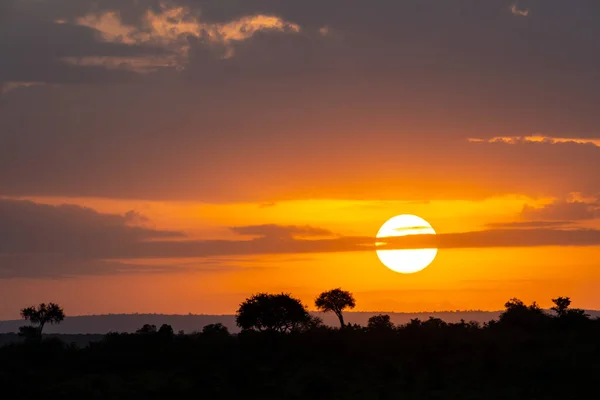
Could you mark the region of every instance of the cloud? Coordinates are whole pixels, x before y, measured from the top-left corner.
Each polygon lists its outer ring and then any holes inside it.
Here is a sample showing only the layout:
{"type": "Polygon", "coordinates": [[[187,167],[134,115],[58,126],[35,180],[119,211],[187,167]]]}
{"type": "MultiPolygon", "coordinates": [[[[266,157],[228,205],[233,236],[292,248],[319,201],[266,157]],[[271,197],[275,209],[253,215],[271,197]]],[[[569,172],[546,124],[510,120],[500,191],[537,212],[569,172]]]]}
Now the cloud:
{"type": "Polygon", "coordinates": [[[3,55],[3,61],[0,65],[0,82],[14,82],[23,85],[37,83],[53,83],[57,84],[137,82],[136,75],[122,71],[112,71],[94,66],[84,67],[65,62],[70,59],[90,59],[108,57],[135,59],[142,57],[159,57],[168,53],[164,49],[150,45],[105,42],[99,39],[97,31],[88,27],[50,21],[42,21],[16,18],[0,25],[0,51],[3,55]]]}
{"type": "Polygon", "coordinates": [[[226,21],[207,21],[203,19],[202,8],[194,8],[173,3],[161,3],[158,8],[149,7],[135,20],[128,23],[124,22],[120,13],[114,11],[92,12],[75,19],[77,24],[94,28],[101,32],[105,40],[132,44],[141,42],[158,43],[170,47],[184,43],[188,36],[202,37],[214,43],[223,44],[246,40],[252,37],[255,33],[263,31],[281,31],[298,33],[302,28],[297,24],[286,21],[275,15],[255,13],[233,17],[226,21]]]}
{"type": "Polygon", "coordinates": [[[548,228],[556,228],[571,225],[575,222],[573,221],[562,221],[518,221],[514,222],[492,223],[486,224],[486,228],[493,229],[525,229],[548,228]]]}
{"type": "Polygon", "coordinates": [[[437,247],[441,249],[494,247],[561,246],[587,246],[600,245],[600,231],[580,229],[555,229],[533,226],[528,229],[491,229],[480,231],[431,235],[411,235],[385,238],[385,244],[375,245],[381,239],[365,236],[337,236],[327,229],[307,226],[283,226],[271,224],[233,227],[232,231],[242,236],[252,236],[235,240],[188,240],[183,233],[152,229],[148,220],[134,211],[121,215],[99,213],[91,209],[70,205],[53,206],[18,200],[0,200],[0,278],[30,277],[49,278],[72,276],[151,272],[158,273],[186,270],[215,270],[217,264],[232,269],[231,263],[213,262],[210,258],[232,256],[250,256],[268,254],[299,254],[422,248],[437,247]],[[176,259],[204,258],[208,262],[180,263],[176,259]]]}
{"type": "Polygon", "coordinates": [[[525,17],[529,16],[529,9],[519,9],[518,5],[517,3],[510,5],[510,10],[512,14],[518,16],[525,17]]]}
{"type": "Polygon", "coordinates": [[[244,16],[230,21],[219,23],[202,21],[200,16],[187,7],[169,5],[162,3],[159,11],[148,9],[137,25],[125,25],[116,11],[107,11],[101,14],[91,13],[76,19],[76,24],[98,30],[106,42],[134,44],[149,44],[165,48],[168,52],[162,57],[148,57],[137,61],[120,59],[115,61],[110,57],[80,60],[89,65],[95,64],[110,67],[125,67],[141,72],[155,71],[157,67],[173,66],[179,69],[185,68],[192,41],[191,38],[199,39],[216,53],[215,57],[229,58],[234,56],[234,48],[231,44],[249,39],[258,32],[273,31],[299,33],[301,28],[296,24],[284,21],[277,16],[260,14],[244,16]]]}
{"type": "Polygon", "coordinates": [[[27,278],[43,279],[50,278],[62,278],[82,276],[96,276],[120,274],[157,273],[171,272],[179,270],[193,270],[193,268],[167,264],[161,265],[147,265],[115,261],[72,256],[65,254],[0,254],[0,279],[27,278]]]}
{"type": "Polygon", "coordinates": [[[114,257],[121,259],[151,257],[163,258],[176,257],[211,257],[274,254],[298,254],[385,250],[432,248],[446,249],[465,248],[562,246],[600,246],[600,230],[588,229],[563,229],[534,228],[532,229],[493,229],[461,233],[453,233],[433,235],[410,235],[398,237],[385,237],[385,243],[381,243],[381,238],[340,236],[335,238],[291,239],[287,236],[266,236],[249,240],[166,241],[139,244],[114,257]]]}
{"type": "Polygon", "coordinates": [[[76,2],[67,0],[53,8],[44,2],[35,6],[26,2],[18,2],[8,8],[6,22],[0,25],[0,51],[4,56],[0,69],[0,83],[57,83],[140,82],[138,74],[147,74],[167,69],[180,70],[186,67],[192,37],[201,40],[193,42],[211,51],[215,59],[232,57],[234,53],[233,43],[244,41],[259,32],[276,31],[290,33],[300,33],[300,26],[273,15],[257,14],[243,16],[224,22],[207,22],[200,20],[201,10],[168,2],[143,1],[136,4],[129,1],[118,2],[108,1],[101,5],[88,1],[76,2]]]}
{"type": "Polygon", "coordinates": [[[83,275],[102,273],[111,273],[134,270],[134,266],[104,259],[109,255],[123,251],[136,243],[148,241],[181,238],[185,237],[182,233],[168,231],[156,230],[146,227],[149,222],[144,216],[134,211],[130,211],[124,215],[102,214],[91,209],[72,205],[53,206],[25,201],[0,199],[0,277],[13,277],[83,275]]]}
{"type": "Polygon", "coordinates": [[[534,228],[532,229],[496,229],[459,233],[454,233],[434,235],[421,235],[386,238],[386,245],[377,248],[380,249],[396,249],[429,248],[435,247],[441,249],[466,248],[518,247],[557,246],[600,246],[600,230],[588,229],[560,229],[534,228]]]}
{"type": "Polygon", "coordinates": [[[536,207],[525,205],[521,213],[522,218],[530,220],[551,220],[569,220],[573,221],[586,220],[600,218],[600,200],[589,202],[575,200],[571,201],[556,201],[550,204],[545,205],[541,207],[536,207]]]}
{"type": "Polygon", "coordinates": [[[328,237],[335,236],[334,233],[326,229],[312,227],[310,226],[284,226],[272,224],[268,224],[266,225],[258,225],[250,226],[232,227],[231,230],[237,234],[255,236],[266,239],[276,239],[281,240],[317,237],[328,237]]]}
{"type": "Polygon", "coordinates": [[[133,210],[124,215],[108,214],[101,214],[92,209],[71,205],[54,206],[25,201],[0,199],[0,253],[58,253],[62,252],[79,253],[88,255],[101,249],[120,248],[141,241],[183,237],[182,233],[167,231],[155,230],[139,225],[148,221],[133,210]]]}
{"type": "Polygon", "coordinates": [[[0,83],[0,94],[5,93],[7,93],[13,90],[20,88],[26,88],[30,87],[41,84],[37,82],[21,82],[15,81],[13,82],[8,82],[0,83]]]}
{"type": "Polygon", "coordinates": [[[431,233],[432,228],[429,226],[412,226],[408,227],[399,227],[394,229],[394,232],[395,231],[407,234],[419,234],[423,233],[426,234],[431,233]]]}
{"type": "Polygon", "coordinates": [[[541,135],[533,135],[529,136],[516,136],[494,137],[489,139],[473,138],[469,138],[468,141],[472,143],[501,143],[514,145],[519,144],[535,143],[556,144],[581,144],[592,145],[596,147],[600,147],[600,139],[592,138],[580,138],[552,137],[541,135]]]}

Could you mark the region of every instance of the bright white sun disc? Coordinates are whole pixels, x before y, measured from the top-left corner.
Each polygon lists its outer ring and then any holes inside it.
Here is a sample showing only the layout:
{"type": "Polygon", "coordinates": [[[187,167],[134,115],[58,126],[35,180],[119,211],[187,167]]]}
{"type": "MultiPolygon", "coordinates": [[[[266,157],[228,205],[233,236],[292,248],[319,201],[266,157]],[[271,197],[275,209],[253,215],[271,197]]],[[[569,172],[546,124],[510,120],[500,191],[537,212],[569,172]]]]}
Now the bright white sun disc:
{"type": "MultiPolygon", "coordinates": [[[[376,250],[377,255],[382,263],[388,268],[396,272],[408,274],[418,272],[424,269],[432,263],[437,254],[437,248],[427,248],[425,249],[387,250],[376,250]]],[[[414,215],[405,214],[396,216],[392,218],[382,225],[377,234],[377,238],[405,236],[408,235],[431,234],[437,234],[428,222],[421,218],[414,215]]]]}

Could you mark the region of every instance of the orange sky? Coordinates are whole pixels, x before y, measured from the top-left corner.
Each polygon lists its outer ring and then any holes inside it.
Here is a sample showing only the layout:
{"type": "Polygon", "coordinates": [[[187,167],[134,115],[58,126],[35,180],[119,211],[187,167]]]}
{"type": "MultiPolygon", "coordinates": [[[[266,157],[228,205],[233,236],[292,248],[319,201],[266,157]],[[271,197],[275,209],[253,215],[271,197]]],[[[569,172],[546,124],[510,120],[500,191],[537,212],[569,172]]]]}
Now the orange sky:
{"type": "MultiPolygon", "coordinates": [[[[506,299],[517,296],[527,301],[536,300],[545,307],[553,296],[570,294],[579,307],[595,308],[600,302],[594,287],[600,276],[597,265],[600,247],[546,246],[530,247],[441,249],[432,265],[421,272],[409,275],[393,272],[381,264],[373,250],[365,251],[289,254],[256,254],[223,256],[151,258],[116,260],[139,266],[139,271],[105,275],[58,277],[52,279],[14,278],[5,287],[4,294],[21,302],[45,301],[48,297],[63,304],[74,314],[146,312],[169,313],[232,313],[244,297],[259,291],[292,292],[310,305],[320,291],[339,286],[355,292],[358,300],[358,310],[405,311],[462,310],[474,309],[495,310],[501,308],[506,299]],[[153,266],[167,267],[157,272],[147,268],[153,266]]],[[[270,204],[214,204],[187,202],[165,202],[88,198],[29,198],[37,203],[54,205],[69,204],[87,207],[106,215],[122,215],[133,209],[146,217],[140,224],[149,229],[185,232],[189,236],[170,240],[248,240],[254,237],[237,234],[228,229],[233,226],[254,226],[267,223],[282,226],[308,226],[322,228],[341,236],[374,236],[382,223],[396,214],[411,213],[427,219],[439,234],[483,231],[493,224],[509,223],[522,220],[523,207],[527,206],[539,208],[553,204],[553,199],[534,199],[523,196],[502,196],[479,201],[432,201],[428,202],[331,200],[303,200],[270,204]]],[[[0,312],[7,319],[17,315],[12,301],[4,304],[0,312]]]]}

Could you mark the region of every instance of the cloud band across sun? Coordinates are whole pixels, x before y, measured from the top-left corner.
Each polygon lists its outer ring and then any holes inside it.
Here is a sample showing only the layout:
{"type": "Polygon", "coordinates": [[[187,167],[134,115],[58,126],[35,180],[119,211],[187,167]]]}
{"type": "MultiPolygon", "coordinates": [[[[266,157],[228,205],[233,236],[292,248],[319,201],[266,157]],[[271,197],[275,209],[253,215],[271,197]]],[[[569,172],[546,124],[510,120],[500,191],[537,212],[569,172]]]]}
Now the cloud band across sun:
{"type": "Polygon", "coordinates": [[[600,230],[542,226],[519,226],[515,229],[489,229],[471,232],[377,238],[369,236],[344,236],[335,234],[327,229],[308,226],[287,226],[273,224],[233,227],[232,232],[245,237],[233,240],[191,240],[182,232],[165,231],[153,229],[149,221],[138,213],[132,212],[122,215],[99,213],[91,209],[71,205],[53,206],[18,200],[0,200],[0,277],[7,278],[13,277],[40,276],[71,276],[109,273],[145,271],[168,272],[169,268],[153,266],[149,269],[138,263],[133,264],[125,260],[147,259],[194,258],[249,255],[325,253],[403,249],[436,248],[440,249],[551,246],[585,246],[600,245],[600,230]],[[47,254],[52,254],[42,266],[39,261],[47,254]]]}

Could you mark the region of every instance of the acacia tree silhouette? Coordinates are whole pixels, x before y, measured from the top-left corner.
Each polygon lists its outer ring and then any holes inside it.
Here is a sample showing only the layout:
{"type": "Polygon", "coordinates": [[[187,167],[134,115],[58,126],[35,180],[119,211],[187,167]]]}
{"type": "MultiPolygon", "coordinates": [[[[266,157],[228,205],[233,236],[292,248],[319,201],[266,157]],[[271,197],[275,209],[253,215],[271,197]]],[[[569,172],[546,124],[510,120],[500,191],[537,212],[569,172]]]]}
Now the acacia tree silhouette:
{"type": "Polygon", "coordinates": [[[558,317],[563,317],[567,315],[568,309],[571,303],[571,301],[569,297],[559,297],[551,300],[556,305],[550,308],[554,311],[555,311],[558,317]]]}
{"type": "Polygon", "coordinates": [[[310,320],[310,316],[305,306],[297,299],[288,294],[283,293],[279,294],[273,294],[261,293],[252,296],[244,301],[240,306],[236,314],[236,324],[243,330],[253,330],[285,333],[300,329],[305,324],[310,320]]]}
{"type": "Polygon", "coordinates": [[[346,309],[353,309],[356,305],[355,299],[351,293],[340,288],[337,288],[320,294],[315,301],[315,304],[318,310],[325,312],[331,311],[335,313],[339,320],[342,328],[346,327],[345,326],[344,320],[342,312],[346,309]]]}
{"type": "Polygon", "coordinates": [[[58,304],[52,303],[47,304],[42,303],[37,306],[33,306],[24,308],[20,311],[22,317],[37,326],[32,327],[26,326],[20,328],[20,331],[24,336],[29,337],[35,336],[41,339],[42,332],[45,324],[59,324],[64,320],[65,316],[64,311],[58,304]]]}

